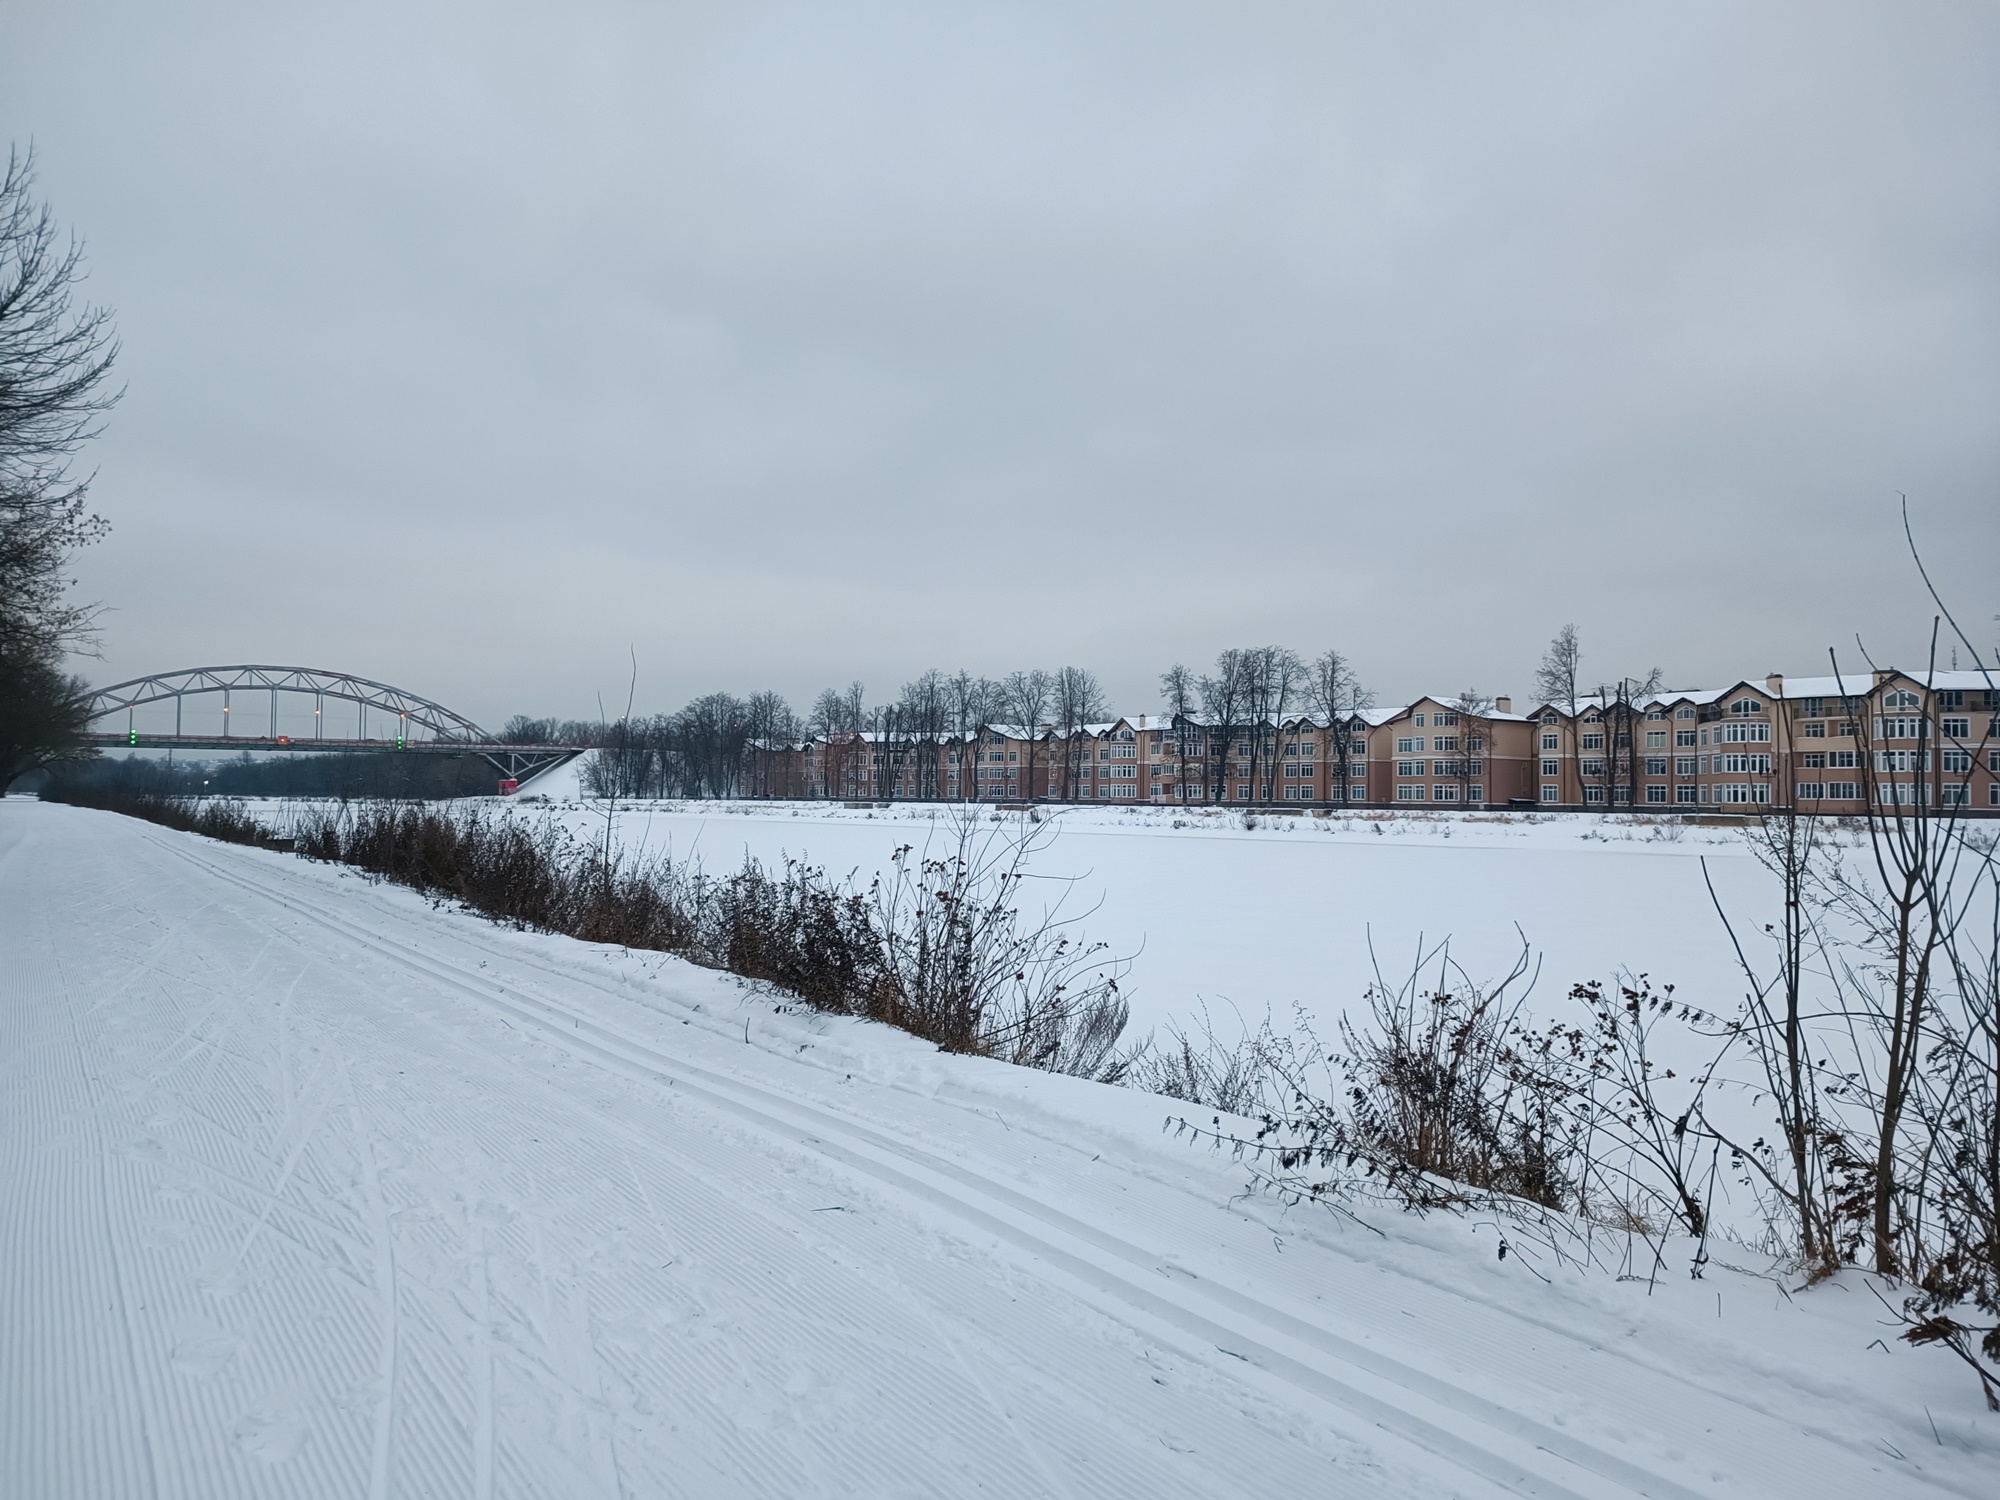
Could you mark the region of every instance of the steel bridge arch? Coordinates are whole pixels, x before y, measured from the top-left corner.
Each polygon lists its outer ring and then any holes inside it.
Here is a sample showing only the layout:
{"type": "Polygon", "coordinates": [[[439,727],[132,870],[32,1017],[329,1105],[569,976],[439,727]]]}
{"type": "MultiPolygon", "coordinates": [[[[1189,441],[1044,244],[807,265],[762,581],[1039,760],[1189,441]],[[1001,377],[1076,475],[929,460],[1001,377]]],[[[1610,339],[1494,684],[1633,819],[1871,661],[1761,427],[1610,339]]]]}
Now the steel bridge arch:
{"type": "Polygon", "coordinates": [[[312,668],[257,664],[187,668],[135,678],[99,690],[92,696],[90,717],[93,721],[143,706],[202,694],[223,693],[244,690],[312,694],[317,700],[332,699],[399,716],[398,720],[419,726],[437,740],[491,743],[493,738],[476,723],[442,705],[398,687],[349,674],[312,668]]]}

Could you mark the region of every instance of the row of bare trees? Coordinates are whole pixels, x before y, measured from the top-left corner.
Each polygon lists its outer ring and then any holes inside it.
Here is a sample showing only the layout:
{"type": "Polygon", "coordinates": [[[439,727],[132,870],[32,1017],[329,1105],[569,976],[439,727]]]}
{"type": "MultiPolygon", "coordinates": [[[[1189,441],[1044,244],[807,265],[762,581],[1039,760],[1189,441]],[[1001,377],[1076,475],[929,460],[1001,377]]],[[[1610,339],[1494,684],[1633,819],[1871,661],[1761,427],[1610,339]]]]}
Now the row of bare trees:
{"type": "MultiPolygon", "coordinates": [[[[1025,785],[1036,786],[1045,771],[1055,796],[1072,797],[1087,750],[1080,736],[1087,726],[1103,722],[1110,712],[1108,697],[1094,672],[1067,665],[1055,671],[1028,669],[997,678],[931,670],[905,684],[892,701],[870,707],[862,683],[822,691],[806,720],[807,732],[827,740],[864,733],[873,737],[880,760],[870,757],[865,784],[851,790],[885,799],[895,796],[900,772],[904,794],[927,800],[946,796],[949,787],[938,784],[948,742],[964,743],[991,726],[1008,730],[1025,743],[1026,762],[1018,766],[1025,785]]],[[[962,779],[963,795],[970,796],[974,782],[968,773],[962,779]]]]}
{"type": "Polygon", "coordinates": [[[1559,706],[1564,713],[1555,731],[1569,739],[1566,749],[1577,757],[1583,786],[1594,789],[1604,806],[1631,805],[1638,796],[1643,745],[1641,722],[1646,718],[1648,701],[1663,687],[1663,673],[1657,665],[1642,675],[1623,674],[1611,679],[1590,679],[1584,674],[1582,641],[1575,624],[1564,624],[1551,641],[1535,673],[1535,693],[1539,702],[1559,706]],[[1586,746],[1578,740],[1595,740],[1586,746]]]}
{"type": "MultiPolygon", "coordinates": [[[[966,762],[955,789],[944,779],[952,748],[968,747],[983,730],[1003,730],[1022,759],[1012,764],[1022,789],[1045,787],[1055,801],[1077,798],[1095,745],[1092,735],[1113,713],[1098,676],[1079,666],[1018,671],[1001,678],[930,670],[904,684],[892,700],[872,704],[861,681],[822,691],[802,720],[775,692],[740,699],[724,693],[700,698],[673,715],[574,722],[517,715],[501,733],[508,742],[589,744],[601,751],[584,773],[590,793],[610,797],[787,795],[799,789],[766,785],[777,759],[757,752],[796,744],[807,737],[830,743],[866,739],[863,752],[847,757],[835,795],[930,800],[976,794],[971,764],[966,762]]],[[[1210,673],[1197,674],[1177,664],[1160,679],[1171,750],[1180,783],[1218,802],[1231,779],[1254,783],[1270,801],[1279,760],[1278,725],[1305,716],[1335,728],[1336,795],[1344,792],[1353,718],[1375,703],[1342,653],[1330,650],[1309,662],[1289,647],[1266,646],[1224,650],[1210,673]]]]}
{"type": "Polygon", "coordinates": [[[1168,745],[1181,786],[1202,788],[1202,800],[1221,801],[1230,780],[1251,785],[1253,801],[1270,802],[1276,793],[1280,725],[1292,718],[1309,717],[1332,728],[1331,754],[1338,769],[1331,786],[1336,800],[1345,800],[1354,716],[1374,706],[1374,694],[1362,686],[1347,656],[1331,648],[1309,662],[1291,647],[1271,646],[1224,649],[1210,673],[1197,673],[1178,663],[1160,677],[1160,690],[1171,733],[1168,745]]]}
{"type": "Polygon", "coordinates": [[[551,742],[591,743],[600,747],[582,771],[586,790],[595,797],[618,799],[632,798],[770,796],[778,789],[759,781],[771,774],[772,757],[752,753],[757,749],[797,740],[803,728],[785,700],[775,692],[762,692],[743,699],[726,693],[705,694],[673,714],[621,718],[610,724],[566,724],[518,719],[510,722],[507,733],[526,741],[545,729],[551,742]]]}

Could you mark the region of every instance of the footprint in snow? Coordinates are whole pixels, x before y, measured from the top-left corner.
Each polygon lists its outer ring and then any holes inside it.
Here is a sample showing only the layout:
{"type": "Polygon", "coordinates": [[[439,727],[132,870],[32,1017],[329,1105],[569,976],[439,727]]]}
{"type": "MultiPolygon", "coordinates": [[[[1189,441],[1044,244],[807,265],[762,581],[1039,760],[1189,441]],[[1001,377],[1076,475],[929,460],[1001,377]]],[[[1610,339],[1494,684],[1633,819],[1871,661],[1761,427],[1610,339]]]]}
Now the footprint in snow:
{"type": "Polygon", "coordinates": [[[244,1346],[244,1341],[236,1335],[219,1328],[191,1332],[175,1343],[170,1360],[177,1371],[198,1378],[212,1377],[232,1361],[244,1346]]]}
{"type": "Polygon", "coordinates": [[[295,1455],[308,1435],[308,1425],[304,1413],[296,1404],[274,1396],[256,1404],[237,1421],[233,1434],[236,1444],[246,1455],[269,1464],[280,1464],[295,1455]]]}

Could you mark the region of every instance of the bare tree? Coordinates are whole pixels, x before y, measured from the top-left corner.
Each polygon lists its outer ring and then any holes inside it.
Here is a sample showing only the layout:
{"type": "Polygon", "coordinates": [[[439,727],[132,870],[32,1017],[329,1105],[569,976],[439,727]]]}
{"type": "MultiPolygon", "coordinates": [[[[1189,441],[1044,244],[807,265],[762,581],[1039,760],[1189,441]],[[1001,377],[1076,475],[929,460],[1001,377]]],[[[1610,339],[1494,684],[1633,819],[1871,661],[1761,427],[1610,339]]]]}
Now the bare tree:
{"type": "Polygon", "coordinates": [[[1305,685],[1306,669],[1295,651],[1275,645],[1245,650],[1251,727],[1249,762],[1253,800],[1270,802],[1276,793],[1278,731],[1288,711],[1305,685]]]}
{"type": "Polygon", "coordinates": [[[48,207],[32,198],[33,156],[11,153],[0,187],[0,705],[0,790],[29,770],[85,755],[88,689],[62,667],[64,651],[90,647],[94,608],[69,600],[66,564],[76,550],[102,536],[105,523],[85,510],[89,478],[73,479],[69,464],[118,398],[104,388],[117,352],[108,311],[76,303],[76,290],[84,276],[81,245],[61,234],[48,207]]]}
{"type": "Polygon", "coordinates": [[[953,718],[951,683],[941,671],[931,670],[903,687],[899,700],[899,715],[909,747],[912,794],[923,800],[936,800],[941,796],[940,776],[945,740],[951,731],[953,718]]]}
{"type": "Polygon", "coordinates": [[[1582,653],[1579,635],[1574,624],[1565,624],[1550,642],[1535,673],[1535,690],[1542,701],[1562,705],[1565,713],[1574,714],[1579,690],[1582,653]]]}
{"type": "Polygon", "coordinates": [[[1178,799],[1183,803],[1188,801],[1190,746],[1197,731],[1195,716],[1199,689],[1195,677],[1184,665],[1176,664],[1161,676],[1160,684],[1177,764],[1178,799]]]}
{"type": "Polygon", "coordinates": [[[1004,706],[1009,718],[1018,726],[1025,743],[1024,779],[1019,790],[1024,799],[1031,800],[1035,797],[1036,768],[1039,752],[1049,721],[1054,679],[1045,670],[1012,672],[1006,681],[1004,706]]]}
{"type": "Polygon", "coordinates": [[[1466,687],[1448,707],[1457,719],[1455,774],[1461,803],[1469,806],[1474,800],[1473,787],[1480,787],[1480,801],[1488,800],[1485,757],[1492,741],[1493,700],[1472,687],[1466,687]]]}
{"type": "Polygon", "coordinates": [[[1227,794],[1237,741],[1242,735],[1251,700],[1251,665],[1244,650],[1228,649],[1218,655],[1215,673],[1199,678],[1197,685],[1207,732],[1210,781],[1214,788],[1214,800],[1219,803],[1229,800],[1227,794]]]}
{"type": "Polygon", "coordinates": [[[1336,649],[1329,649],[1313,661],[1305,673],[1304,694],[1310,712],[1325,723],[1329,735],[1330,753],[1337,767],[1333,797],[1336,802],[1348,801],[1352,728],[1357,715],[1374,706],[1375,694],[1362,687],[1348,659],[1336,649]]]}
{"type": "Polygon", "coordinates": [[[1050,794],[1063,800],[1075,800],[1077,783],[1081,780],[1082,759],[1091,753],[1085,730],[1089,724],[1102,721],[1109,712],[1106,696],[1096,676],[1087,670],[1067,665],[1055,674],[1053,689],[1053,720],[1058,736],[1059,761],[1050,768],[1055,772],[1050,794]]]}

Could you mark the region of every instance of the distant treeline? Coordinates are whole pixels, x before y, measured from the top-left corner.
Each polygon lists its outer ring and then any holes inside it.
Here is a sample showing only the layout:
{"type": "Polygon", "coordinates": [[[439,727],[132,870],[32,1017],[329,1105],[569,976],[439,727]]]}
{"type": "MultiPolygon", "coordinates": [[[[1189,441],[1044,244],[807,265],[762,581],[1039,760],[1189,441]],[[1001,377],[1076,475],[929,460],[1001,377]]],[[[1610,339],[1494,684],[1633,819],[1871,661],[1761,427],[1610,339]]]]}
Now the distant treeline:
{"type": "MultiPolygon", "coordinates": [[[[1061,738],[1114,717],[1110,700],[1096,675],[1083,667],[1013,672],[1001,679],[933,669],[904,684],[892,700],[871,705],[863,683],[823,690],[803,718],[775,691],[740,698],[722,692],[703,696],[676,712],[606,724],[521,717],[509,720],[502,737],[515,742],[586,744],[602,748],[583,771],[584,788],[593,795],[628,797],[719,797],[772,795],[774,788],[757,785],[771,763],[751,750],[865,732],[911,746],[936,745],[998,724],[1061,738]]],[[[1310,662],[1288,647],[1233,648],[1218,654],[1212,673],[1197,673],[1177,664],[1161,675],[1160,691],[1170,713],[1236,724],[1283,718],[1287,712],[1336,716],[1373,703],[1342,653],[1330,650],[1310,662]]]]}
{"type": "Polygon", "coordinates": [[[173,797],[277,797],[424,800],[495,794],[500,773],[484,757],[384,752],[294,752],[256,760],[247,755],[220,762],[107,757],[50,768],[38,790],[49,800],[90,801],[105,795],[173,797]]]}

